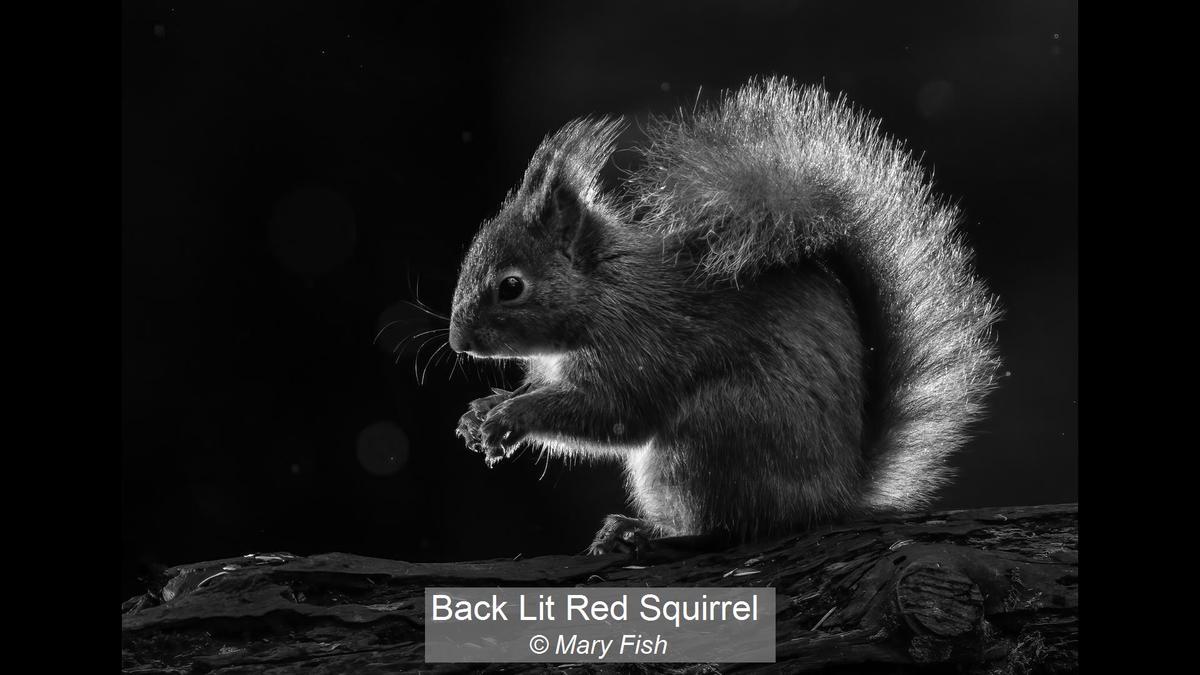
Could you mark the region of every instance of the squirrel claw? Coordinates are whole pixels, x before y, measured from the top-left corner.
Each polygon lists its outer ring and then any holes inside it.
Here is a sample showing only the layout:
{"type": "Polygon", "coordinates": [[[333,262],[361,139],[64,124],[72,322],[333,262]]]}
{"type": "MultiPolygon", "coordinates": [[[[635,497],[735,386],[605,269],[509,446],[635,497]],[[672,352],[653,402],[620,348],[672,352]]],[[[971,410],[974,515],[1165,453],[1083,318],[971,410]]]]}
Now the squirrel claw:
{"type": "Polygon", "coordinates": [[[645,521],[617,514],[606,515],[604,522],[587,551],[589,555],[601,555],[613,553],[638,554],[652,549],[651,536],[654,530],[645,521]]]}
{"type": "Polygon", "coordinates": [[[508,457],[514,454],[528,433],[522,403],[523,399],[509,399],[489,412],[479,428],[480,441],[487,454],[508,457]]]}
{"type": "Polygon", "coordinates": [[[512,428],[500,421],[489,418],[480,428],[480,444],[489,456],[494,456],[498,459],[513,456],[524,434],[519,434],[512,428]]]}
{"type": "Polygon", "coordinates": [[[455,435],[463,440],[467,448],[474,452],[481,452],[479,432],[479,427],[482,422],[480,416],[470,409],[461,418],[456,428],[455,435]]]}
{"type": "Polygon", "coordinates": [[[469,404],[467,412],[462,415],[456,428],[455,435],[463,440],[467,449],[473,452],[485,454],[485,460],[490,467],[511,453],[511,451],[498,452],[488,449],[494,446],[487,442],[482,432],[482,427],[489,413],[496,407],[528,387],[524,385],[512,392],[492,387],[493,395],[480,398],[473,401],[469,404]]]}

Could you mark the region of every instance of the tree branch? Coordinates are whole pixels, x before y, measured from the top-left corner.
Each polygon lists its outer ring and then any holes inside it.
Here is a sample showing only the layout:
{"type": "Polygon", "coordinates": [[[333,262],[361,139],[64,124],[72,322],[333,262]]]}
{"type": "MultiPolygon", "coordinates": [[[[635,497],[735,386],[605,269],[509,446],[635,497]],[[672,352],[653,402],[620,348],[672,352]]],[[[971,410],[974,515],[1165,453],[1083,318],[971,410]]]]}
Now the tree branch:
{"type": "MultiPolygon", "coordinates": [[[[713,553],[656,555],[637,562],[626,556],[549,556],[530,559],[418,564],[334,553],[302,557],[283,553],[252,555],[170,568],[145,594],[128,600],[122,608],[122,652],[124,673],[195,672],[345,673],[350,672],[462,672],[464,665],[423,663],[425,586],[774,586],[777,593],[776,664],[723,664],[686,670],[678,664],[638,664],[637,672],[943,672],[948,664],[965,673],[1056,673],[1077,671],[1077,506],[1055,505],[910,514],[847,524],[713,553]]],[[[498,672],[546,671],[546,664],[505,664],[489,668],[498,672]]],[[[571,672],[598,672],[609,666],[588,663],[573,667],[571,672]]]]}

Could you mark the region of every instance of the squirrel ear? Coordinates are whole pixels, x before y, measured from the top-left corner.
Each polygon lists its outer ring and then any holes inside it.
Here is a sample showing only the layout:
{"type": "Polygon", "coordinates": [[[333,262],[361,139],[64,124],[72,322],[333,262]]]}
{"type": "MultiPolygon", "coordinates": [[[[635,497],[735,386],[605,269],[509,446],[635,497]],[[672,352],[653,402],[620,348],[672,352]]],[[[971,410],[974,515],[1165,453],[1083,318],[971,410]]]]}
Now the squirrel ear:
{"type": "Polygon", "coordinates": [[[600,243],[601,227],[600,220],[595,216],[574,187],[563,181],[553,180],[549,187],[547,222],[552,224],[560,237],[563,252],[577,265],[587,267],[593,262],[600,243]]]}

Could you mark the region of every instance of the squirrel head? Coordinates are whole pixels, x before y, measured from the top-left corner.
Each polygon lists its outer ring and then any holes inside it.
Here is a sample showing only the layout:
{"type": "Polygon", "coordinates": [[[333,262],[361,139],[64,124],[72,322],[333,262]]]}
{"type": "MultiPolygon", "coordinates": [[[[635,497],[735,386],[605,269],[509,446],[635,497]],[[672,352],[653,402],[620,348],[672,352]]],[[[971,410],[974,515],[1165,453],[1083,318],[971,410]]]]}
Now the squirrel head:
{"type": "Polygon", "coordinates": [[[532,160],[520,186],[507,197],[498,214],[482,225],[464,259],[454,296],[451,316],[450,347],[477,357],[516,358],[560,355],[585,343],[595,292],[595,272],[610,250],[613,228],[621,226],[617,211],[598,188],[598,172],[607,161],[622,126],[615,120],[576,120],[542,142],[532,160]]]}

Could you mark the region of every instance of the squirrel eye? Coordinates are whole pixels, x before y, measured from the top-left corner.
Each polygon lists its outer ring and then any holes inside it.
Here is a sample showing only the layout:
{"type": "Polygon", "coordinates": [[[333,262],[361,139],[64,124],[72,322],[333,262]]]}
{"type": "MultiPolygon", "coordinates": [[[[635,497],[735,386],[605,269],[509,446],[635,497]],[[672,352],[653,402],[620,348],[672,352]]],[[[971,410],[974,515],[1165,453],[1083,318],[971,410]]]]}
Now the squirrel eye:
{"type": "Polygon", "coordinates": [[[525,287],[524,282],[519,278],[514,276],[510,276],[505,278],[500,282],[498,290],[498,296],[501,301],[511,301],[519,298],[523,292],[525,287]]]}

